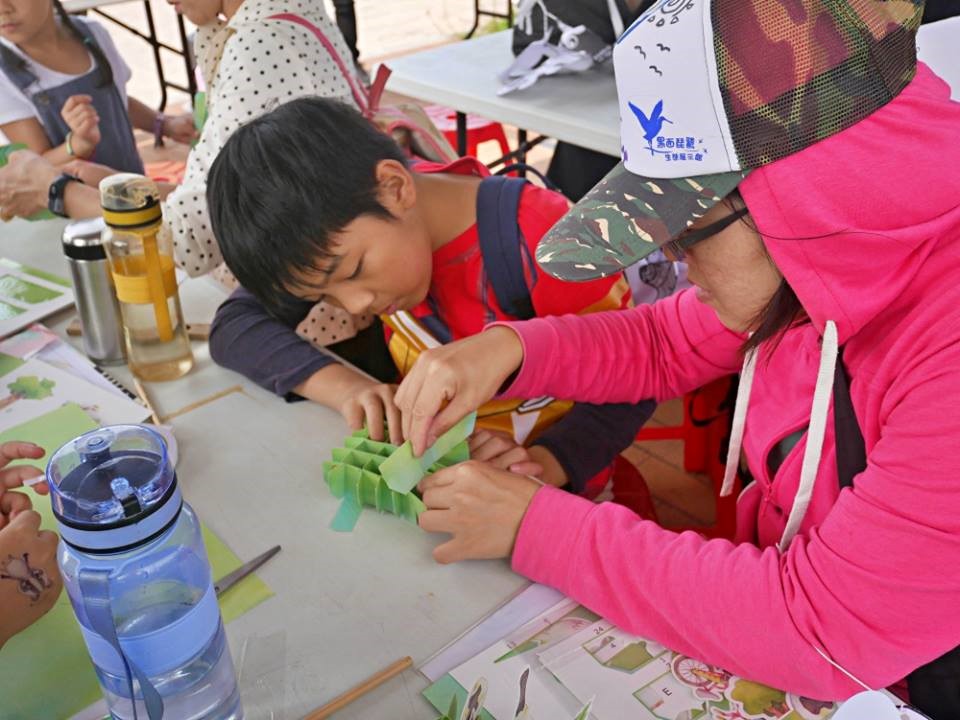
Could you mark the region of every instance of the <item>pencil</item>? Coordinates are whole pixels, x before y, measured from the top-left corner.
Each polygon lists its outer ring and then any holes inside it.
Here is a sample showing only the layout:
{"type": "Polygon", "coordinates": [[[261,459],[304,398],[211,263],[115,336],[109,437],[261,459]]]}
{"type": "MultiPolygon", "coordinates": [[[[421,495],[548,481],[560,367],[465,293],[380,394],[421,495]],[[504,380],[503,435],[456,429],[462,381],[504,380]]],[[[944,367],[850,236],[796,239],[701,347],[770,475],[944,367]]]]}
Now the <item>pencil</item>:
{"type": "Polygon", "coordinates": [[[303,720],[324,720],[393,677],[414,665],[412,659],[408,656],[397,661],[353,688],[339,696],[332,701],[308,714],[303,720]]]}
{"type": "Polygon", "coordinates": [[[158,414],[150,401],[145,389],[139,380],[139,379],[134,376],[133,381],[138,396],[149,412],[153,423],[158,426],[163,424],[158,414]]]}

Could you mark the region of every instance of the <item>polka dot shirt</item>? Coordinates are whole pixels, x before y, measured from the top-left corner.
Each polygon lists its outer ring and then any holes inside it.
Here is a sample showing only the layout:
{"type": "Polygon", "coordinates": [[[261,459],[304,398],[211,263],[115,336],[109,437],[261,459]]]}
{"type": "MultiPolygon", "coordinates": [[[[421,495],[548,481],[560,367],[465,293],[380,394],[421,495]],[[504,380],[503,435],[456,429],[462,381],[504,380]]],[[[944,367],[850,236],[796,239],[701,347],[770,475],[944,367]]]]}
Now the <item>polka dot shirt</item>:
{"type": "MultiPolygon", "coordinates": [[[[268,19],[275,14],[293,13],[306,19],[322,31],[349,65],[350,54],[337,28],[324,13],[323,3],[312,0],[246,0],[229,22],[220,22],[202,27],[197,32],[195,48],[199,68],[207,83],[208,116],[200,140],[190,153],[183,183],[164,202],[164,232],[170,234],[178,263],[191,277],[208,273],[222,264],[222,258],[211,228],[205,199],[207,174],[219,151],[233,132],[244,123],[298,97],[315,95],[339,98],[352,103],[350,88],[337,65],[323,46],[309,30],[289,21],[268,19]]],[[[345,339],[354,335],[365,323],[336,308],[320,307],[313,314],[313,327],[337,328],[336,339],[345,339]]],[[[324,344],[334,341],[327,333],[307,332],[303,334],[324,344]]]]}

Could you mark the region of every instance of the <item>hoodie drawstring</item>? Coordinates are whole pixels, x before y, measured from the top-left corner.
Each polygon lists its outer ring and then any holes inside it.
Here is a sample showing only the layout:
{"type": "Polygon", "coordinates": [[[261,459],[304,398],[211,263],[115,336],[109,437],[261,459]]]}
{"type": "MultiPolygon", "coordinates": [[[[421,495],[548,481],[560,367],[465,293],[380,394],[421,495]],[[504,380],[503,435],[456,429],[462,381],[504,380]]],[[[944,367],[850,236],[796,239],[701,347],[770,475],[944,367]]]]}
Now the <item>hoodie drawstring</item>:
{"type": "MultiPolygon", "coordinates": [[[[799,530],[809,505],[822,455],[823,444],[832,395],[833,383],[839,349],[837,328],[835,322],[827,320],[821,345],[821,354],[801,470],[800,483],[785,528],[778,545],[781,552],[785,551],[799,530]]],[[[739,463],[747,411],[755,373],[758,351],[754,349],[747,353],[743,364],[736,401],[721,493],[721,497],[728,496],[732,491],[739,463]]]]}
{"type": "Polygon", "coordinates": [[[837,328],[833,321],[827,320],[821,345],[821,355],[801,469],[800,482],[785,528],[779,543],[780,552],[784,552],[800,528],[810,502],[822,454],[823,444],[832,395],[833,384],[839,349],[837,328]]]}
{"type": "Polygon", "coordinates": [[[720,496],[725,497],[731,494],[738,468],[747,411],[754,377],[758,351],[754,348],[747,352],[741,371],[735,406],[722,486],[720,496]]]}

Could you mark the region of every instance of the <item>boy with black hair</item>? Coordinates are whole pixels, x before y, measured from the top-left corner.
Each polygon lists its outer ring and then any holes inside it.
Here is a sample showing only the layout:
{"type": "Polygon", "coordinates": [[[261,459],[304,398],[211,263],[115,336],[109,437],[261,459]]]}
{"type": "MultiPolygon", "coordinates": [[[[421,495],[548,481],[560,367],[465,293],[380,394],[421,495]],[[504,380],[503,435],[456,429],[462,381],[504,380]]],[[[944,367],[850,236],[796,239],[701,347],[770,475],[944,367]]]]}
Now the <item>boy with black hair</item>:
{"type": "MultiPolygon", "coordinates": [[[[209,342],[213,359],[283,396],[298,395],[340,410],[354,429],[366,423],[375,437],[386,421],[391,442],[401,441],[399,414],[393,402],[393,383],[409,369],[422,349],[474,334],[494,320],[618,309],[630,305],[630,288],[620,275],[585,283],[560,282],[539,271],[532,257],[541,236],[568,210],[563,196],[518,180],[492,177],[476,159],[463,158],[447,166],[410,162],[397,145],[352,108],[331,99],[304,98],[289,103],[239,128],[225,145],[210,170],[207,191],[213,229],[225,261],[242,285],[217,312],[209,342]],[[297,335],[292,328],[322,298],[355,314],[379,316],[388,327],[385,331],[378,323],[355,338],[331,348],[383,381],[374,382],[297,335]],[[386,345],[394,362],[381,363],[386,345]]],[[[522,403],[495,402],[481,410],[472,457],[580,491],[603,488],[617,454],[629,445],[654,408],[653,402],[604,406],[578,405],[542,398],[522,403]]],[[[623,473],[637,474],[623,462],[623,473]]]]}

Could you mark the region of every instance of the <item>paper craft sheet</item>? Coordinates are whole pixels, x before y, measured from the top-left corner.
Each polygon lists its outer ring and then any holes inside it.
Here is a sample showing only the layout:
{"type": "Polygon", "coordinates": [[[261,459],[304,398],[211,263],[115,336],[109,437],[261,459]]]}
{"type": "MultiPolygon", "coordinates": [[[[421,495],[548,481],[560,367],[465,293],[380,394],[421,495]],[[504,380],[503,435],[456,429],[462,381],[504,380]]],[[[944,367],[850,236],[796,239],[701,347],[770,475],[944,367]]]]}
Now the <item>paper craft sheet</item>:
{"type": "Polygon", "coordinates": [[[7,427],[22,423],[45,414],[60,407],[66,403],[77,403],[98,425],[138,423],[146,419],[150,414],[143,406],[127,398],[88,382],[49,364],[36,359],[23,361],[7,356],[0,356],[5,359],[0,363],[0,426],[7,427]]]}
{"type": "Polygon", "coordinates": [[[4,258],[0,258],[0,338],[5,337],[29,325],[50,315],[73,305],[74,297],[70,284],[64,279],[4,258]]]}
{"type": "Polygon", "coordinates": [[[567,598],[476,656],[455,668],[423,693],[440,712],[445,710],[454,694],[462,700],[478,678],[486,678],[488,686],[484,707],[492,720],[513,720],[518,698],[518,681],[525,668],[531,667],[526,696],[529,707],[525,720],[564,720],[574,718],[579,708],[593,700],[589,716],[595,720],[828,720],[836,712],[838,705],[796,696],[756,683],[620,630],[567,598]]]}

